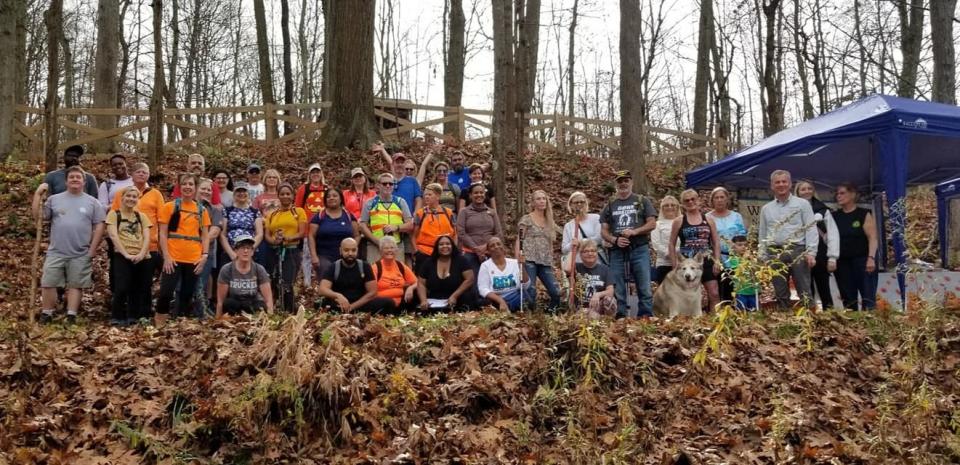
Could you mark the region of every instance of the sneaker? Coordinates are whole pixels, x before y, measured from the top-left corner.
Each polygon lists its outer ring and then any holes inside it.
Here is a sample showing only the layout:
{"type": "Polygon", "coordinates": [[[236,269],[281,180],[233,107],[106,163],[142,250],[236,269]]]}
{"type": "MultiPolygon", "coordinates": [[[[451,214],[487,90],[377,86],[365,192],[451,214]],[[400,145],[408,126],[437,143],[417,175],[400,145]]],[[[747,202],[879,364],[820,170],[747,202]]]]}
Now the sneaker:
{"type": "Polygon", "coordinates": [[[39,316],[38,322],[41,324],[50,324],[53,320],[53,314],[41,313],[39,316]]]}
{"type": "Polygon", "coordinates": [[[77,320],[77,316],[75,315],[69,314],[66,316],[65,323],[68,325],[75,325],[77,320]]]}

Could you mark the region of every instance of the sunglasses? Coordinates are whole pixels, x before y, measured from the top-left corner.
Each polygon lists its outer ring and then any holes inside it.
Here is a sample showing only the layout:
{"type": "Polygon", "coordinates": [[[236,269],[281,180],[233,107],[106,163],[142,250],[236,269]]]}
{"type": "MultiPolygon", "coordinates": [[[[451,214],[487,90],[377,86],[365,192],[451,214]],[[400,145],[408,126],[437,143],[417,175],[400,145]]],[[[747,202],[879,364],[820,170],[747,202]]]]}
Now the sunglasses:
{"type": "Polygon", "coordinates": [[[392,186],[395,184],[392,182],[380,182],[380,185],[383,186],[392,186]]]}
{"type": "Polygon", "coordinates": [[[412,172],[416,170],[415,168],[405,167],[404,170],[410,172],[412,172]]]}

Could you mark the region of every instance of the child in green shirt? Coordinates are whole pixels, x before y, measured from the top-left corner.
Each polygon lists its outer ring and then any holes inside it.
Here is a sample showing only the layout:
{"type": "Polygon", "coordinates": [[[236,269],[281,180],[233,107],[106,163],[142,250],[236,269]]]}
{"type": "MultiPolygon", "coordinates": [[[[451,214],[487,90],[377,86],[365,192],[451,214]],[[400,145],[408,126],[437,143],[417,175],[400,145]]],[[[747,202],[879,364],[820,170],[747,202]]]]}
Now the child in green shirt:
{"type": "Polygon", "coordinates": [[[741,234],[732,238],[732,251],[726,263],[726,267],[734,272],[733,278],[736,301],[736,308],[740,310],[751,311],[755,311],[758,309],[757,294],[757,284],[750,279],[750,274],[739,267],[746,265],[745,263],[741,264],[742,259],[748,256],[749,252],[747,248],[747,238],[741,234]]]}

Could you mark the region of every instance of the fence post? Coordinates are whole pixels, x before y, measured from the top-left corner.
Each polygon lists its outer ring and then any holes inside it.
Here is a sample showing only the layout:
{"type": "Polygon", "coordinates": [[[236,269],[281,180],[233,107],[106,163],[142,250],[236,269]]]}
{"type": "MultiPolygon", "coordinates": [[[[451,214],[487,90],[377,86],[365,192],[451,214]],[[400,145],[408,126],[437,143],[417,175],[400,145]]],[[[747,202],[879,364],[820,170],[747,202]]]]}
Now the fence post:
{"type": "Polygon", "coordinates": [[[565,145],[565,135],[563,122],[562,120],[563,116],[555,112],[553,116],[555,128],[555,137],[557,152],[560,154],[564,154],[566,149],[565,145]]]}
{"type": "Polygon", "coordinates": [[[464,107],[462,106],[458,106],[457,121],[457,139],[460,143],[464,143],[466,141],[465,128],[465,118],[464,107]]]}

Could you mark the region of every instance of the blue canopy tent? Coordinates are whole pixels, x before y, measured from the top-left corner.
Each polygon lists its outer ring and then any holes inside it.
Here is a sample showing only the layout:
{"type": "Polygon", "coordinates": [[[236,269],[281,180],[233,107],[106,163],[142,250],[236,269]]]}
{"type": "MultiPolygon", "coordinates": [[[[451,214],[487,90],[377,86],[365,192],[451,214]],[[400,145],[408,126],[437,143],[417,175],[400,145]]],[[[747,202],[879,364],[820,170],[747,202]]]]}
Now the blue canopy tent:
{"type": "MultiPolygon", "coordinates": [[[[851,181],[872,192],[885,192],[888,203],[892,207],[905,196],[907,185],[937,183],[960,176],[960,107],[882,95],[874,95],[779,132],[736,154],[687,173],[686,180],[689,187],[721,185],[736,189],[769,187],[769,175],[776,169],[786,169],[796,177],[810,178],[819,185],[833,187],[844,181],[851,181]]],[[[890,208],[892,224],[900,226],[893,233],[893,245],[898,265],[905,262],[902,208],[890,208]]],[[[898,267],[898,280],[903,293],[905,285],[902,267],[898,267]]]]}
{"type": "Polygon", "coordinates": [[[956,178],[942,183],[936,186],[937,206],[938,210],[939,238],[941,249],[941,261],[944,268],[956,265],[950,262],[948,238],[949,214],[949,203],[952,198],[960,197],[960,178],[956,178]]]}

